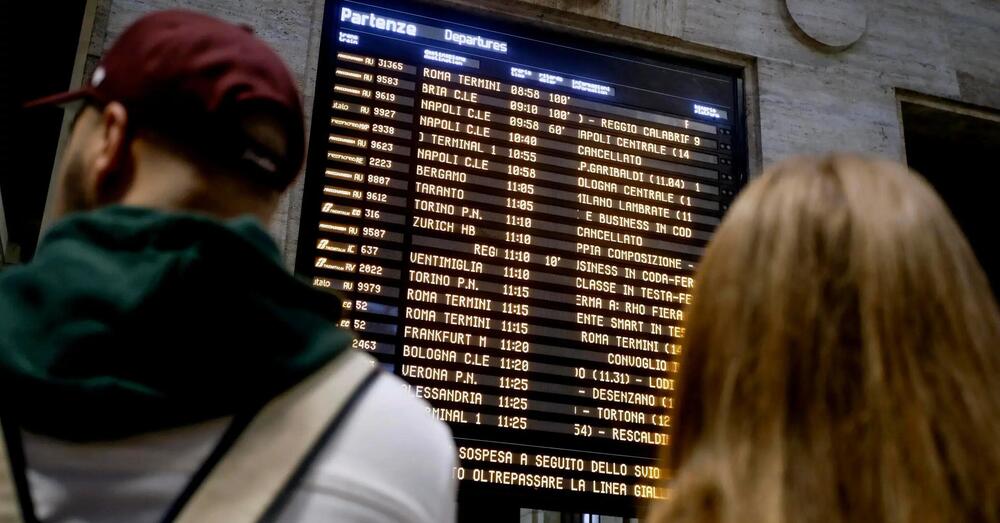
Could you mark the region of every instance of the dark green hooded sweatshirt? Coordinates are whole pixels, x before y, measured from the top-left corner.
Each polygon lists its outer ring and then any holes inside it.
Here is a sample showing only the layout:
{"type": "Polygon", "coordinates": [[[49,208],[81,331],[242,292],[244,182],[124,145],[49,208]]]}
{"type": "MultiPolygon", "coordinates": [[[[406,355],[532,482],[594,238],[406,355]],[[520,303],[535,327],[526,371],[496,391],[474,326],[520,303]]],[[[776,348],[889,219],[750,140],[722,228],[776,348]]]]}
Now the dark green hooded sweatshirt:
{"type": "Polygon", "coordinates": [[[0,272],[0,410],[31,431],[63,439],[82,441],[110,439],[251,411],[330,360],[350,344],[350,333],[335,326],[341,310],[341,300],[295,279],[282,267],[277,247],[255,219],[245,218],[222,222],[190,214],[168,213],[139,208],[111,207],[70,216],[49,230],[31,263],[0,272]]]}

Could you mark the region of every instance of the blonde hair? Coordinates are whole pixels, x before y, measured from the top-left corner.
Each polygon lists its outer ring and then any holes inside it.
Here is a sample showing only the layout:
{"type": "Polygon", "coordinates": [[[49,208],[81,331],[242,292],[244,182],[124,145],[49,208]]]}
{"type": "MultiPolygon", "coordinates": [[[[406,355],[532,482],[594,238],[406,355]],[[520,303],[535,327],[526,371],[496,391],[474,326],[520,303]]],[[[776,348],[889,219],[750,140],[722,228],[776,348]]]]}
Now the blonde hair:
{"type": "Polygon", "coordinates": [[[843,154],[816,158],[795,158],[777,165],[747,187],[723,221],[698,267],[694,300],[688,311],[673,427],[663,465],[673,471],[668,500],[652,507],[650,522],[837,522],[1000,521],[1000,314],[985,275],[949,211],[925,181],[899,164],[843,154]]]}

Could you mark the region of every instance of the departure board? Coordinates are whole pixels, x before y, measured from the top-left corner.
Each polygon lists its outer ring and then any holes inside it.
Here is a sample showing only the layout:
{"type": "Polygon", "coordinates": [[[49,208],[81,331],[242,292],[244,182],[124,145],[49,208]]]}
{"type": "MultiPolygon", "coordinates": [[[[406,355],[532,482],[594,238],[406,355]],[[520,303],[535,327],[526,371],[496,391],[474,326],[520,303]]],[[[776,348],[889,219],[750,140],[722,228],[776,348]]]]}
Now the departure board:
{"type": "Polygon", "coordinates": [[[678,354],[682,351],[684,306],[690,302],[695,266],[726,208],[747,176],[741,71],[716,64],[703,64],[425,3],[340,0],[327,2],[315,94],[296,270],[316,286],[344,297],[343,325],[357,331],[356,348],[367,351],[408,382],[411,393],[430,402],[433,414],[451,426],[460,452],[460,500],[491,506],[554,507],[633,516],[644,501],[662,497],[665,474],[655,460],[668,441],[678,354]]]}

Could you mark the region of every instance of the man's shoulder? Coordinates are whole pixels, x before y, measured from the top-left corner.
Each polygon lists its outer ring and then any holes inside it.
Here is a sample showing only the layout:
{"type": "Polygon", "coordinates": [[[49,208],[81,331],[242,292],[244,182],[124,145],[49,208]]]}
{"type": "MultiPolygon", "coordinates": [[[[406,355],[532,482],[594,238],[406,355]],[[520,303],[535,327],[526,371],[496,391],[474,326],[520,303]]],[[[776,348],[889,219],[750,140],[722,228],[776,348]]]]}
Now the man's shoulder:
{"type": "MultiPolygon", "coordinates": [[[[369,408],[391,408],[402,414],[406,414],[409,422],[418,422],[429,430],[448,436],[449,442],[451,437],[450,428],[433,415],[431,406],[428,402],[418,397],[414,392],[414,387],[396,375],[384,371],[379,373],[375,381],[366,395],[370,400],[369,408]]],[[[396,424],[402,420],[395,420],[396,424]]]]}
{"type": "Polygon", "coordinates": [[[386,446],[380,456],[407,456],[410,451],[420,451],[426,459],[453,465],[456,453],[450,429],[433,415],[429,404],[413,394],[411,386],[398,377],[386,372],[381,372],[360,399],[346,420],[335,439],[346,444],[363,443],[370,447],[378,445],[386,446]]]}
{"type": "MultiPolygon", "coordinates": [[[[432,415],[428,404],[414,395],[398,377],[382,372],[355,405],[335,434],[323,445],[279,520],[283,522],[341,521],[350,522],[393,521],[405,523],[447,523],[454,520],[456,487],[453,471],[457,457],[449,428],[432,415]]],[[[25,433],[25,450],[30,464],[33,495],[40,514],[74,510],[83,521],[110,505],[124,506],[117,521],[155,521],[205,458],[229,422],[226,418],[133,438],[99,444],[77,444],[25,433]]]]}
{"type": "Polygon", "coordinates": [[[457,465],[457,452],[448,426],[435,418],[426,402],[416,397],[406,383],[396,376],[382,372],[360,399],[331,440],[325,445],[304,480],[303,493],[313,492],[335,503],[339,499],[350,498],[355,503],[368,506],[371,510],[396,521],[450,521],[454,512],[455,482],[452,469],[457,465]]]}

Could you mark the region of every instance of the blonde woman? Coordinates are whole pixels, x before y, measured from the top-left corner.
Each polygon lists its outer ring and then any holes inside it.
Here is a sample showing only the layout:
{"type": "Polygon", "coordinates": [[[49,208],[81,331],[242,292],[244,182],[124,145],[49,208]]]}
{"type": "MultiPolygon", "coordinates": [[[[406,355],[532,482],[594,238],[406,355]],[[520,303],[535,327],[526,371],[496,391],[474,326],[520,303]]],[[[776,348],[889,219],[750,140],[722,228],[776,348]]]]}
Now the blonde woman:
{"type": "Polygon", "coordinates": [[[665,466],[673,470],[668,500],[651,508],[650,522],[1000,522],[1000,315],[985,275],[949,211],[926,182],[897,163],[843,155],[793,159],[777,165],[744,191],[721,225],[699,266],[694,302],[689,310],[677,405],[665,466]]]}

